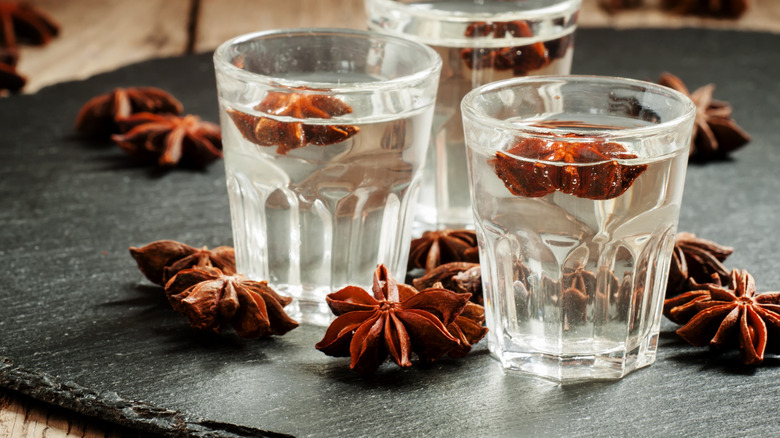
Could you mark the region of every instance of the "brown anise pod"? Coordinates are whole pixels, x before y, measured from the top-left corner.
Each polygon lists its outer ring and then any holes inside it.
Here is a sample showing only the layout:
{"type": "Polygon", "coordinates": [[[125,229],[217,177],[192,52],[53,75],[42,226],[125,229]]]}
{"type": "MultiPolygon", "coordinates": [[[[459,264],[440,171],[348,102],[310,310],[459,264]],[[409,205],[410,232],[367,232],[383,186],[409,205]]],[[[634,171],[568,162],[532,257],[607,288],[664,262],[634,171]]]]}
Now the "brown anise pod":
{"type": "Polygon", "coordinates": [[[681,79],[671,73],[663,73],[659,79],[658,83],[680,92],[690,97],[693,101],[697,109],[690,153],[693,159],[704,160],[714,158],[721,158],[742,147],[750,141],[750,137],[732,118],[732,108],[728,102],[713,100],[714,84],[708,84],[690,93],[681,79]]]}
{"type": "Polygon", "coordinates": [[[166,294],[170,303],[175,311],[186,316],[193,328],[221,333],[227,325],[232,326],[238,336],[245,338],[255,338],[273,335],[282,335],[297,327],[298,323],[286,314],[283,308],[291,302],[293,298],[280,296],[264,282],[251,281],[239,274],[227,275],[218,269],[211,267],[196,267],[178,272],[165,286],[166,294]]]}
{"type": "Polygon", "coordinates": [[[685,291],[690,279],[698,283],[704,283],[709,281],[713,274],[717,274],[721,279],[725,280],[729,272],[722,263],[733,252],[733,248],[727,247],[705,239],[697,238],[695,234],[685,232],[681,232],[676,235],[669,272],[666,295],[671,296],[677,295],[685,291]]]}
{"type": "Polygon", "coordinates": [[[485,321],[485,311],[483,306],[472,302],[468,302],[461,314],[457,316],[453,322],[447,325],[447,330],[459,341],[458,345],[447,353],[449,357],[458,358],[466,356],[471,350],[473,345],[480,341],[488,333],[488,328],[483,326],[485,321]]]}
{"type": "MultiPolygon", "coordinates": [[[[548,50],[544,43],[539,42],[529,45],[498,48],[467,48],[460,51],[461,57],[470,69],[480,69],[491,68],[498,71],[513,70],[514,76],[523,76],[534,70],[538,70],[550,62],[548,50]]],[[[492,36],[493,38],[502,39],[508,34],[516,38],[526,38],[533,37],[533,31],[526,21],[519,20],[508,22],[475,22],[468,26],[464,35],[471,38],[492,36]]]]}
{"type": "Polygon", "coordinates": [[[134,114],[145,112],[159,114],[181,114],[183,110],[182,104],[168,92],[155,87],[134,87],[132,88],[117,88],[110,92],[93,97],[82,106],[76,118],[75,129],[83,135],[98,138],[104,138],[116,133],[122,132],[120,121],[134,114]]]}
{"type": "MultiPolygon", "coordinates": [[[[267,117],[259,117],[230,109],[226,111],[244,138],[253,143],[262,146],[277,146],[276,153],[284,156],[291,150],[304,147],[310,144],[324,146],[342,142],[357,134],[359,130],[358,126],[306,124],[301,122],[283,122],[267,117]]],[[[304,119],[311,118],[328,119],[351,113],[352,107],[335,97],[300,93],[271,92],[253,109],[270,115],[304,119]]]]}
{"type": "Polygon", "coordinates": [[[153,283],[163,286],[181,270],[194,267],[215,267],[230,276],[236,272],[234,251],[232,247],[222,246],[209,250],[205,246],[199,249],[190,246],[173,240],[163,240],[150,243],[140,248],[130,247],[129,251],[137,263],[140,271],[153,283]]]}
{"type": "Polygon", "coordinates": [[[480,265],[478,263],[464,262],[451,262],[440,265],[429,271],[423,276],[413,280],[413,284],[416,289],[421,290],[432,287],[437,283],[441,283],[443,288],[459,293],[467,293],[471,294],[471,301],[481,305],[483,302],[480,265]]]}
{"type": "Polygon", "coordinates": [[[780,347],[780,292],[773,292],[757,294],[754,278],[745,270],[733,270],[728,277],[728,284],[722,286],[720,278],[713,274],[713,283],[699,285],[699,289],[665,300],[664,305],[664,314],[673,321],[683,325],[676,333],[692,345],[699,346],[709,345],[720,348],[728,348],[738,341],[738,346],[744,363],[750,365],[762,363],[767,347],[780,347]]]}
{"type": "Polygon", "coordinates": [[[0,63],[0,90],[6,90],[12,93],[16,93],[22,89],[26,83],[26,78],[17,72],[14,66],[2,63],[0,63]]]}
{"type": "Polygon", "coordinates": [[[648,165],[631,165],[621,164],[618,160],[639,158],[618,143],[599,140],[577,141],[555,141],[538,138],[523,138],[514,146],[505,152],[499,151],[492,163],[498,176],[513,195],[528,197],[541,197],[558,191],[579,197],[600,200],[611,199],[623,194],[646,169],[648,165]],[[563,166],[546,164],[545,161],[568,164],[563,166]],[[581,164],[596,163],[591,165],[581,164]]]}
{"type": "Polygon", "coordinates": [[[750,7],[750,0],[662,0],[663,7],[677,13],[686,14],[710,16],[736,19],[743,15],[750,7]]]}
{"type": "Polygon", "coordinates": [[[35,45],[44,45],[59,34],[59,26],[55,21],[42,11],[27,3],[21,2],[0,2],[0,47],[3,51],[3,58],[10,65],[15,65],[18,58],[17,43],[20,41],[35,45]]]}
{"type": "Polygon", "coordinates": [[[442,288],[431,288],[418,292],[410,286],[397,283],[385,266],[379,265],[374,274],[372,291],[373,297],[367,291],[355,286],[348,286],[326,297],[328,305],[337,317],[328,328],[322,340],[315,345],[317,349],[330,356],[351,356],[350,368],[362,373],[373,373],[389,355],[396,364],[404,368],[412,366],[411,357],[414,352],[423,361],[435,360],[460,345],[460,341],[446,329],[463,311],[470,297],[466,294],[458,294],[442,288]]]}
{"type": "Polygon", "coordinates": [[[201,168],[222,157],[222,144],[220,127],[213,123],[203,121],[198,117],[193,115],[179,116],[166,114],[138,113],[121,120],[120,124],[125,133],[113,135],[111,138],[126,152],[143,160],[156,163],[160,167],[165,168],[174,166],[178,164],[201,168]]]}
{"type": "Polygon", "coordinates": [[[456,230],[425,231],[420,238],[412,240],[408,264],[409,269],[423,268],[427,273],[440,265],[452,262],[466,262],[475,263],[479,262],[478,244],[475,232],[471,230],[462,229],[456,230]]]}

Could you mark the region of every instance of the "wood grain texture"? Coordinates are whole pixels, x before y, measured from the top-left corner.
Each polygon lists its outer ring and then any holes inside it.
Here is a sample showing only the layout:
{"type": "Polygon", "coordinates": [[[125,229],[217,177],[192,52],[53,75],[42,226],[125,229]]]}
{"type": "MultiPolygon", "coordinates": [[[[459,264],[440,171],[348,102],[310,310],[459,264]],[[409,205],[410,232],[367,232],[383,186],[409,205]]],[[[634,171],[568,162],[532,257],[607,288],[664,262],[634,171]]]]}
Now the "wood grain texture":
{"type": "Polygon", "coordinates": [[[190,0],[138,0],[134,1],[112,0],[35,0],[30,2],[56,20],[61,26],[60,35],[44,47],[22,46],[17,70],[29,79],[24,91],[28,93],[34,92],[44,86],[69,80],[81,79],[128,64],[151,58],[184,54],[187,42],[187,26],[190,0]]]}

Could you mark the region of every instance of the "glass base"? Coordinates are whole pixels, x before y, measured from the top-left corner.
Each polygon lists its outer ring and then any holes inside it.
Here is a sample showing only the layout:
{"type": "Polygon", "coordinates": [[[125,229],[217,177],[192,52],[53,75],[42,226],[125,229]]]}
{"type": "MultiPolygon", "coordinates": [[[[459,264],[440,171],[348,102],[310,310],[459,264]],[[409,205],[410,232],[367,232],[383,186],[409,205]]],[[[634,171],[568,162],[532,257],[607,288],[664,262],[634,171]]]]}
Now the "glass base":
{"type": "Polygon", "coordinates": [[[638,369],[651,365],[656,357],[658,334],[647,337],[630,351],[623,348],[615,348],[611,350],[587,354],[553,354],[545,352],[529,350],[523,351],[499,351],[491,347],[491,355],[498,360],[508,374],[514,374],[538,377],[553,381],[562,384],[601,380],[617,380],[638,369]]]}
{"type": "Polygon", "coordinates": [[[294,298],[292,302],[285,308],[285,312],[299,323],[317,326],[328,327],[335,317],[326,303],[321,301],[303,300],[294,298]]]}

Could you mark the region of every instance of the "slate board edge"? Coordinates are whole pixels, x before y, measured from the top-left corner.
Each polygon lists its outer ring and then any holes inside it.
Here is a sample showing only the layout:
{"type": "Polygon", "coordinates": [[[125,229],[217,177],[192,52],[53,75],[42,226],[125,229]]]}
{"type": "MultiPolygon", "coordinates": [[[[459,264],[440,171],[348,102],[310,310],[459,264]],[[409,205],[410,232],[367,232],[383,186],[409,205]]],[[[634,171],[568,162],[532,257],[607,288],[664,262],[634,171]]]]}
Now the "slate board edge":
{"type": "Polygon", "coordinates": [[[126,399],[114,392],[99,393],[73,382],[60,382],[52,376],[45,373],[16,366],[10,358],[0,357],[0,386],[46,403],[53,404],[80,414],[101,419],[122,426],[142,431],[173,437],[203,437],[226,438],[251,437],[289,437],[290,435],[277,433],[244,426],[201,419],[188,418],[183,412],[157,407],[145,402],[126,399]]]}

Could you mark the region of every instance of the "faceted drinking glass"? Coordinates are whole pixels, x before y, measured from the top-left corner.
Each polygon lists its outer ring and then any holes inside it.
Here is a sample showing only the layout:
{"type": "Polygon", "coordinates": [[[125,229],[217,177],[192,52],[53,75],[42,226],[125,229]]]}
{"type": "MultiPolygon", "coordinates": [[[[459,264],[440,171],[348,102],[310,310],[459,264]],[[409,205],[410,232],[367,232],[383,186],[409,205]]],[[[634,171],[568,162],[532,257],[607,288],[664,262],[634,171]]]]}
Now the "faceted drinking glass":
{"type": "Polygon", "coordinates": [[[574,34],[581,0],[365,0],[369,29],[406,37],[431,46],[444,59],[433,125],[432,145],[428,152],[415,227],[417,232],[432,229],[473,227],[473,221],[466,169],[466,159],[460,103],[464,95],[475,87],[498,80],[530,75],[569,74],[571,65],[574,34]]]}
{"type": "Polygon", "coordinates": [[[615,379],[655,361],[662,306],[682,196],[695,109],[691,100],[679,92],[654,84],[619,78],[566,76],[510,79],[483,86],[465,95],[462,105],[476,228],[479,243],[489,348],[504,368],[563,382],[594,379],[615,379]]]}
{"type": "Polygon", "coordinates": [[[407,262],[413,218],[430,131],[441,61],[432,49],[416,42],[373,32],[327,29],[269,31],[241,36],[223,43],[214,54],[221,116],[227,182],[238,271],[254,280],[265,280],[280,293],[294,297],[292,316],[304,322],[325,325],[331,318],[324,296],[349,284],[369,288],[377,263],[385,264],[392,273],[402,279],[407,262]]]}

